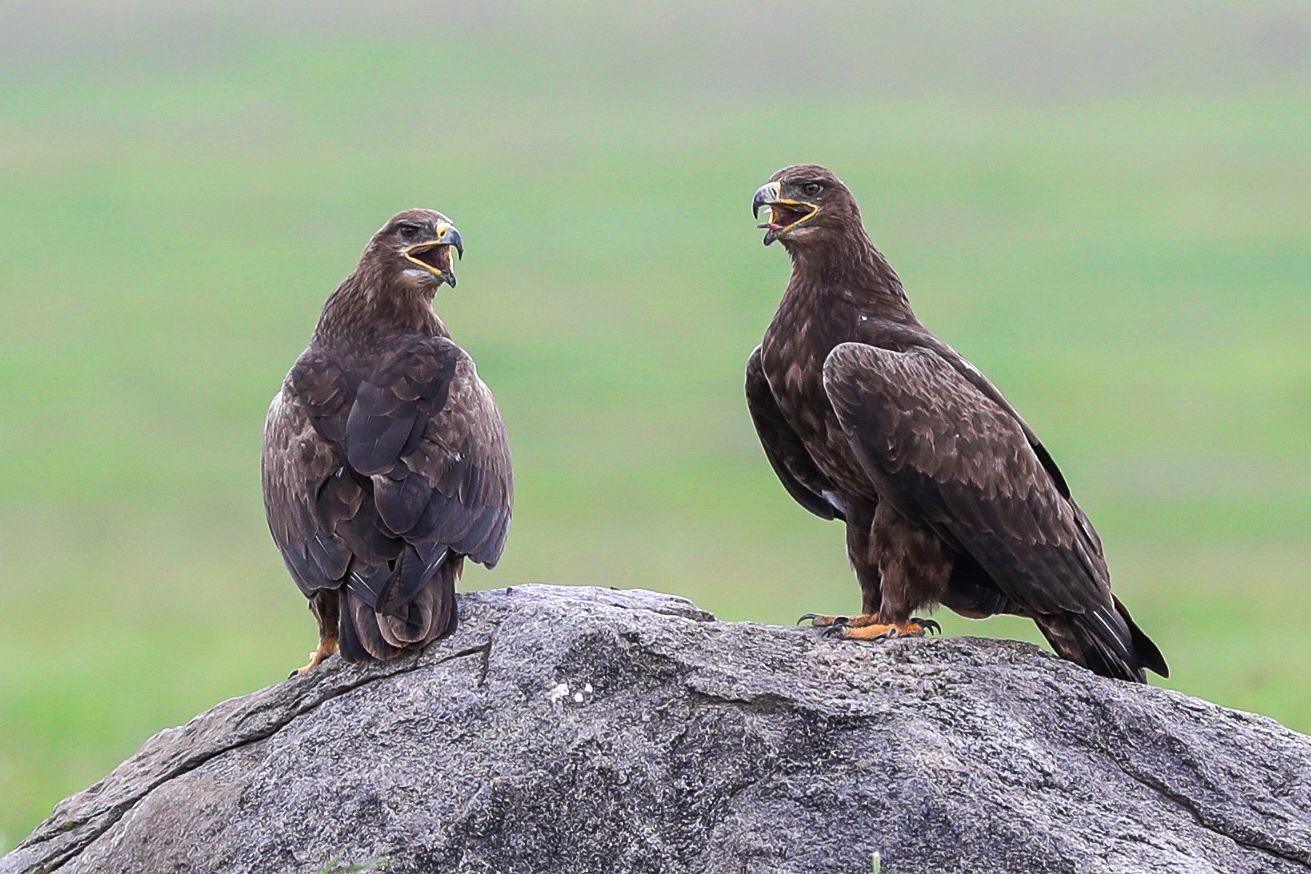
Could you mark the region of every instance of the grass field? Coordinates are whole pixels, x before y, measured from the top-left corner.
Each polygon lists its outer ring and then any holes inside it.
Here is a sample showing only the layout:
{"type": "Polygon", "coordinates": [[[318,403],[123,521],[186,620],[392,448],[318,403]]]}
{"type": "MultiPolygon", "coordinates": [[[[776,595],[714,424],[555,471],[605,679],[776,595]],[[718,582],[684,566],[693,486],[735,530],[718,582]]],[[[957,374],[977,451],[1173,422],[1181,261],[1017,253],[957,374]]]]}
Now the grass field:
{"type": "MultiPolygon", "coordinates": [[[[1104,538],[1119,592],[1171,661],[1171,687],[1311,730],[1311,525],[1311,15],[1302,3],[1203,3],[1155,10],[1111,3],[890,5],[849,20],[842,4],[709,3],[684,6],[485,4],[459,14],[431,6],[227,5],[188,8],[142,3],[6,4],[0,24],[0,551],[0,850],[18,841],[62,797],[97,779],[157,730],[284,676],[314,644],[314,625],[266,534],[259,494],[258,449],[266,404],[307,339],[323,298],[351,269],[368,236],[398,208],[428,205],[452,215],[468,243],[458,291],[443,290],[437,306],[496,394],[512,434],[519,498],[509,548],[498,570],[467,573],[469,588],[528,582],[649,587],[686,595],[725,618],[787,623],[802,611],[847,611],[859,604],[837,527],[810,517],[784,494],[761,455],[741,397],[741,368],[771,315],[789,271],[782,251],[762,248],[747,209],[754,189],[781,165],[808,160],[831,165],[859,196],[870,232],[901,273],[923,320],[991,375],[1044,438],[1104,538]]],[[[939,616],[948,633],[1036,637],[1029,623],[939,616]]]]}

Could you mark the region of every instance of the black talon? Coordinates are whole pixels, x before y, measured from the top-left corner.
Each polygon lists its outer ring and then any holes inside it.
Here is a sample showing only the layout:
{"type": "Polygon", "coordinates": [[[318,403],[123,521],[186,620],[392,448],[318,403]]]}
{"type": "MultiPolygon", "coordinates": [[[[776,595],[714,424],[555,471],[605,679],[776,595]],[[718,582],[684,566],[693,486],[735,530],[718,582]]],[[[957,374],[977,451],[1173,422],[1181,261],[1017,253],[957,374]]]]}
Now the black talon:
{"type": "Polygon", "coordinates": [[[941,627],[939,623],[930,619],[925,619],[913,618],[912,621],[920,625],[924,630],[927,635],[932,633],[941,634],[941,627]]]}
{"type": "Polygon", "coordinates": [[[798,618],[796,622],[799,625],[808,620],[812,620],[816,618],[819,614],[813,613],[805,613],[798,618]]]}

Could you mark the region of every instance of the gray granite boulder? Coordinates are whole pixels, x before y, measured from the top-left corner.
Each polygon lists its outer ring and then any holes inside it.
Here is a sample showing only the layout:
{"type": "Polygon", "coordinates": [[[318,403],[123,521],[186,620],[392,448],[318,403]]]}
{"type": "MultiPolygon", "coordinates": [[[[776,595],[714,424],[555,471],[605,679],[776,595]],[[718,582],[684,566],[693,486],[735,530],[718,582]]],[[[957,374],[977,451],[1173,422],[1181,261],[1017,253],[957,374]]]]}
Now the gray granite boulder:
{"type": "Polygon", "coordinates": [[[182,727],[164,730],[99,783],[59,804],[51,817],[0,863],[0,873],[316,872],[358,870],[408,872],[834,872],[868,874],[877,850],[885,873],[973,872],[1305,872],[1311,869],[1311,739],[1266,719],[1163,690],[1103,679],[1024,643],[958,638],[863,643],[827,640],[809,629],[720,622],[686,600],[651,592],[532,586],[461,596],[459,631],[420,654],[380,665],[348,666],[334,658],[312,673],[218,705],[182,727]]]}

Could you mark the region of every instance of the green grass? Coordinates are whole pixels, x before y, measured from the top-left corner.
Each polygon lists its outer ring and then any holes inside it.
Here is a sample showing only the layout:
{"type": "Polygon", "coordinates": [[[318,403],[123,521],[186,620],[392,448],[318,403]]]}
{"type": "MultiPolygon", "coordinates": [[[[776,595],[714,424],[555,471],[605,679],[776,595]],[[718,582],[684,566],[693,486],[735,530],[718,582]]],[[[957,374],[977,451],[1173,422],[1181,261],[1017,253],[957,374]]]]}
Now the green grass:
{"type": "MultiPolygon", "coordinates": [[[[458,291],[444,291],[437,305],[496,393],[511,431],[520,497],[508,552],[496,572],[470,571],[469,588],[531,581],[648,587],[688,595],[725,618],[788,622],[804,611],[846,612],[858,603],[837,527],[812,518],[788,499],[761,456],[741,398],[741,368],[771,315],[789,269],[781,251],[762,249],[747,210],[752,192],[776,167],[803,159],[832,165],[859,195],[871,233],[903,275],[921,317],[993,377],[1046,440],[1105,539],[1118,590],[1167,654],[1178,689],[1311,729],[1308,687],[1311,539],[1311,385],[1310,60],[1278,35],[1308,17],[1300,5],[1210,3],[1170,18],[1119,4],[973,4],[950,13],[897,7],[848,21],[840,3],[808,3],[808,29],[769,4],[699,4],[662,15],[622,3],[569,13],[541,4],[476,12],[300,9],[272,14],[252,5],[179,10],[153,1],[120,5],[104,27],[81,28],[35,4],[15,7],[0,89],[0,534],[0,846],[18,841],[60,798],[96,780],[156,730],[284,676],[314,644],[314,625],[266,535],[258,488],[258,446],[266,404],[306,340],[323,298],[350,269],[371,232],[400,207],[429,205],[453,215],[469,244],[458,291]]],[[[947,632],[1036,637],[1028,622],[942,617],[947,632]]]]}

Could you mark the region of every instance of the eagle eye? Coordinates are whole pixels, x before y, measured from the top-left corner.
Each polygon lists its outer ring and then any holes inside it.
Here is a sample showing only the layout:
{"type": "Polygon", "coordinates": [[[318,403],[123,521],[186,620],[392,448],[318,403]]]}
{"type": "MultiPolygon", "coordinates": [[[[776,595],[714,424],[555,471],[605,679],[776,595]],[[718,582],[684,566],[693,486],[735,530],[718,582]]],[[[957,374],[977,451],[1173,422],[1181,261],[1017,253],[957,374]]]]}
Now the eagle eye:
{"type": "Polygon", "coordinates": [[[822,183],[814,181],[803,183],[802,190],[808,195],[816,195],[820,193],[823,188],[822,183]]]}
{"type": "Polygon", "coordinates": [[[397,231],[402,238],[408,239],[412,239],[418,235],[421,231],[420,225],[406,222],[402,223],[397,226],[397,231]]]}

